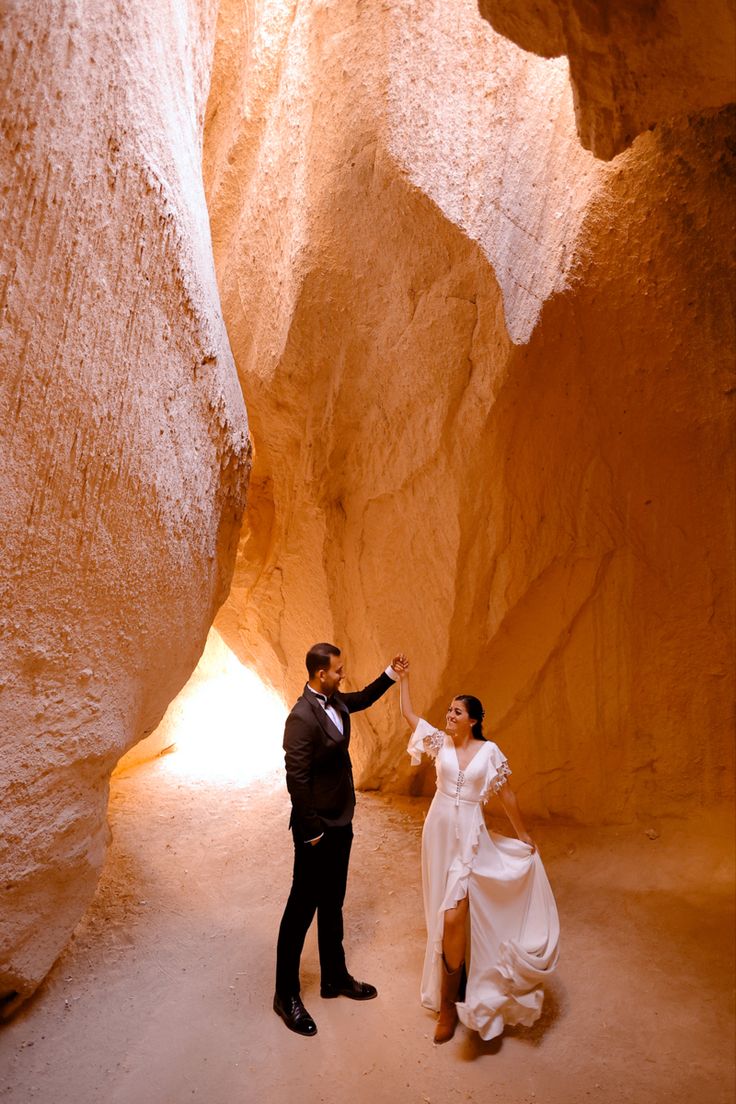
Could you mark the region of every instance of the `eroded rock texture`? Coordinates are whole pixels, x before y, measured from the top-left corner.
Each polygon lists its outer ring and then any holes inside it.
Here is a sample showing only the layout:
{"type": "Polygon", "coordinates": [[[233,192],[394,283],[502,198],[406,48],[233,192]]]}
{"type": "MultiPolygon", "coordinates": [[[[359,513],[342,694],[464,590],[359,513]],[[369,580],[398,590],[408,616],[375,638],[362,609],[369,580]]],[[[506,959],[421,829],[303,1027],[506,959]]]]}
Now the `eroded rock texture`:
{"type": "Polygon", "coordinates": [[[214,612],[227,590],[243,503],[249,453],[245,412],[218,303],[201,175],[201,134],[214,35],[215,3],[89,4],[5,4],[2,12],[0,313],[2,453],[0,529],[2,543],[0,708],[2,731],[0,997],[7,1012],[34,988],[59,952],[93,892],[105,851],[107,778],[120,754],[154,726],[197,662],[214,612]]]}
{"type": "MultiPolygon", "coordinates": [[[[474,1],[261,5],[222,3],[204,157],[218,279],[254,434],[253,494],[231,595],[216,623],[230,645],[291,699],[303,683],[302,654],[315,638],[344,643],[353,684],[369,678],[399,645],[413,656],[416,703],[437,723],[452,692],[477,692],[487,704],[491,732],[510,757],[523,806],[530,812],[596,820],[672,814],[724,798],[732,786],[730,641],[733,484],[729,452],[731,213],[729,205],[731,113],[714,113],[656,128],[608,166],[579,147],[565,64],[524,55],[481,20],[474,1]]],[[[360,785],[402,789],[433,784],[410,772],[396,703],[383,702],[357,725],[354,756],[360,785]]]]}
{"type": "Polygon", "coordinates": [[[693,3],[688,0],[594,0],[478,0],[479,11],[497,30],[526,50],[548,58],[568,55],[579,136],[584,146],[604,158],[611,158],[629,146],[638,134],[679,114],[689,114],[726,105],[736,99],[736,12],[730,0],[710,0],[706,3],[693,3]]]}

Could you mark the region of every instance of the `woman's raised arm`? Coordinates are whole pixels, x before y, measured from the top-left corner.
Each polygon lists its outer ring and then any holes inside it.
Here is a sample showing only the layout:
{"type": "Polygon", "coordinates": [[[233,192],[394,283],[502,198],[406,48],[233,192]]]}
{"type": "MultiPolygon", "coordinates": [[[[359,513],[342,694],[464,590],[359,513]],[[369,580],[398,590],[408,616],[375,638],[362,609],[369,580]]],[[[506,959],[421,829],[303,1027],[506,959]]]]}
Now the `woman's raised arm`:
{"type": "Polygon", "coordinates": [[[420,718],[414,711],[412,706],[409,687],[409,683],[408,662],[403,670],[399,670],[400,694],[400,706],[402,714],[413,731],[419,722],[420,718]]]}

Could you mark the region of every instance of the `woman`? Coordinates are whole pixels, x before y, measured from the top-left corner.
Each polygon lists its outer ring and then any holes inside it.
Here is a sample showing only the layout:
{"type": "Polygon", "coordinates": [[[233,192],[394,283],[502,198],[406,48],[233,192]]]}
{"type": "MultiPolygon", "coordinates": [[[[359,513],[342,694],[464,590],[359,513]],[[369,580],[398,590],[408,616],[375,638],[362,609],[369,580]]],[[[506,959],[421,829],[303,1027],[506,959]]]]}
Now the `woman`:
{"type": "Polygon", "coordinates": [[[524,826],[515,796],[506,780],[511,772],[501,750],[483,736],[484,711],[479,700],[467,694],[454,697],[447,711],[445,735],[415,714],[411,704],[407,670],[400,671],[402,714],[414,730],[407,749],[415,766],[425,752],[436,759],[437,789],[426,818],[422,839],[423,896],[428,937],[421,989],[422,1005],[439,1012],[434,1040],[437,1044],[452,1039],[458,1018],[487,1041],[503,1032],[505,1024],[531,1025],[540,1015],[543,998],[540,982],[554,969],[558,955],[559,922],[555,902],[539,854],[524,826]],[[481,807],[491,794],[497,794],[519,839],[487,832],[481,807]],[[464,1000],[457,1002],[463,966],[468,976],[464,1000]]]}

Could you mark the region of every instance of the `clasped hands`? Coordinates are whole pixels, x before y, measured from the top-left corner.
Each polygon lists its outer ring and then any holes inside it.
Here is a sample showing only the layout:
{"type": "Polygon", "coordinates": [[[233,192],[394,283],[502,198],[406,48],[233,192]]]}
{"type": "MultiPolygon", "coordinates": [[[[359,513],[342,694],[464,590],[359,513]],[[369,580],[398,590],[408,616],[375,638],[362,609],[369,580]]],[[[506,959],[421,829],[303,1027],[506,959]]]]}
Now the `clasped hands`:
{"type": "Polygon", "coordinates": [[[391,661],[390,665],[400,680],[409,672],[409,661],[407,657],[404,653],[398,653],[391,661]]]}

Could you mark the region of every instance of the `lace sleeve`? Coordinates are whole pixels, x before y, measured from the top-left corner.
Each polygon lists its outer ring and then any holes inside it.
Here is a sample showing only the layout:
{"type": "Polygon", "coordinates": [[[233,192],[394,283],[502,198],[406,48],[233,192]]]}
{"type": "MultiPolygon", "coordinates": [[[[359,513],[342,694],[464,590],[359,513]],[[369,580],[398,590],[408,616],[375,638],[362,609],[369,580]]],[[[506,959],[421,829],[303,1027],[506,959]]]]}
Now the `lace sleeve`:
{"type": "Polygon", "coordinates": [[[492,744],[490,750],[489,765],[482,799],[485,803],[492,794],[498,794],[507,781],[512,772],[504,755],[496,745],[492,744]]]}
{"type": "Polygon", "coordinates": [[[505,758],[499,766],[495,777],[491,783],[489,788],[489,792],[497,794],[506,782],[508,778],[512,773],[505,758]]]}
{"type": "Polygon", "coordinates": [[[414,766],[419,765],[422,753],[428,754],[435,759],[444,741],[444,734],[432,726],[426,721],[422,719],[418,724],[409,741],[407,751],[414,766]]]}

